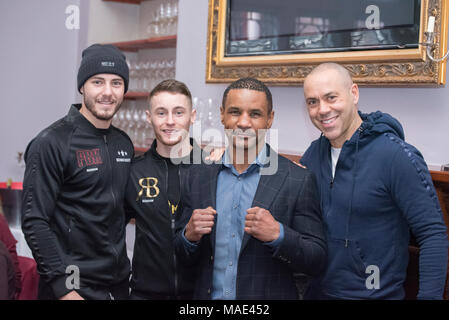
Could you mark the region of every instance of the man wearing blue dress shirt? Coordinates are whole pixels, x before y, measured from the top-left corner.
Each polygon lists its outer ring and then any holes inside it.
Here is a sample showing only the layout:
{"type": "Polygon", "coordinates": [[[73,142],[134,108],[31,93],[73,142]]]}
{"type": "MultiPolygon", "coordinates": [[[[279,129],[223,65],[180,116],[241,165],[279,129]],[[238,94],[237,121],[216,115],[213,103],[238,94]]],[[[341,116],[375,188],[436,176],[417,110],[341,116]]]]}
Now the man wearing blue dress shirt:
{"type": "Polygon", "coordinates": [[[325,267],[326,249],[316,182],[313,174],[277,154],[265,141],[265,131],[271,127],[274,115],[270,90],[261,82],[251,78],[244,78],[234,82],[225,90],[221,110],[221,118],[229,143],[219,163],[195,166],[191,171],[183,192],[184,209],[178,222],[175,249],[179,258],[187,265],[197,265],[197,271],[194,297],[198,299],[298,299],[298,293],[294,279],[294,273],[302,273],[313,276],[320,274],[325,267]]]}

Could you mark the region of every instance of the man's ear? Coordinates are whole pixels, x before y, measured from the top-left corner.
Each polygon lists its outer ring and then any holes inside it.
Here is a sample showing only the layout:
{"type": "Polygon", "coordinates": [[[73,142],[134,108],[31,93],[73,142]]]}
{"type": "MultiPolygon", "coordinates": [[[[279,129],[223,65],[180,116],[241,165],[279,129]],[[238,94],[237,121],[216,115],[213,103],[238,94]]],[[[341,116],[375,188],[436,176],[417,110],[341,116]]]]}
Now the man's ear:
{"type": "Polygon", "coordinates": [[[350,91],[353,97],[354,105],[357,105],[359,98],[359,90],[358,85],[354,83],[353,85],[352,83],[351,89],[350,91]]]}
{"type": "Polygon", "coordinates": [[[79,90],[81,94],[84,94],[84,85],[79,89],[81,90],[79,90]]]}
{"type": "Polygon", "coordinates": [[[272,110],[269,114],[268,118],[267,129],[270,129],[272,125],[274,118],[274,111],[272,110]]]}
{"type": "Polygon", "coordinates": [[[151,125],[152,125],[151,118],[151,112],[148,110],[145,111],[146,115],[146,121],[151,125]]]}
{"type": "Polygon", "coordinates": [[[222,105],[220,108],[220,119],[222,124],[224,125],[224,108],[222,105]]]}
{"type": "Polygon", "coordinates": [[[191,125],[193,125],[196,119],[197,114],[196,109],[194,109],[191,111],[191,115],[190,119],[191,125]]]}

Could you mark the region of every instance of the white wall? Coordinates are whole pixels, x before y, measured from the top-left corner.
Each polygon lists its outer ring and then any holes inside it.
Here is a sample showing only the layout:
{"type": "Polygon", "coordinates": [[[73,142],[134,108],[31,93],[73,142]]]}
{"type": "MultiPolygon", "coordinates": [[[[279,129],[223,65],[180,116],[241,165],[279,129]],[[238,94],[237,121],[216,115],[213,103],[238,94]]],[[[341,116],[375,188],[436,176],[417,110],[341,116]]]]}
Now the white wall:
{"type": "MultiPolygon", "coordinates": [[[[439,165],[449,163],[449,132],[447,124],[449,120],[449,88],[362,88],[359,109],[364,112],[369,112],[379,110],[389,113],[398,119],[404,127],[406,140],[417,147],[421,151],[429,165],[439,165]]],[[[192,5],[192,0],[180,0],[177,55],[177,79],[185,82],[191,90],[193,95],[203,97],[213,96],[220,99],[226,85],[205,83],[206,54],[208,7],[208,0],[195,0],[195,5],[192,5]]],[[[270,87],[273,95],[275,115],[273,127],[279,129],[279,151],[300,154],[306,150],[312,140],[319,136],[319,132],[310,124],[303,100],[303,87],[270,87]]]]}
{"type": "Polygon", "coordinates": [[[17,0],[13,1],[0,1],[0,38],[2,42],[0,53],[0,94],[1,98],[0,109],[0,149],[2,155],[0,165],[0,182],[12,177],[13,181],[21,181],[23,177],[23,168],[19,167],[16,160],[17,152],[24,151],[29,141],[41,130],[67,113],[70,105],[77,99],[76,84],[76,75],[79,56],[79,46],[85,39],[86,26],[84,17],[85,5],[80,3],[87,0],[17,0]],[[66,19],[69,15],[64,12],[69,5],[75,5],[80,8],[81,28],[77,30],[67,30],[65,23],[66,19]]]}

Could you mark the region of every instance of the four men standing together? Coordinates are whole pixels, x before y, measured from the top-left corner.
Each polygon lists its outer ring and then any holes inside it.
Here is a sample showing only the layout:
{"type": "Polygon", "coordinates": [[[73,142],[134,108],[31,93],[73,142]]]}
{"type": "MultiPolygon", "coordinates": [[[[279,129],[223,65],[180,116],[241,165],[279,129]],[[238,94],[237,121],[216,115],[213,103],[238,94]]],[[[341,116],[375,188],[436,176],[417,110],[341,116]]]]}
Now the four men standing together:
{"type": "Polygon", "coordinates": [[[306,151],[299,166],[279,155],[265,141],[266,130],[270,129],[274,118],[273,104],[270,91],[262,82],[251,78],[236,80],[225,90],[220,112],[228,143],[222,157],[216,149],[213,163],[189,135],[189,130],[195,119],[190,90],[177,80],[165,80],[150,92],[147,117],[157,135],[153,145],[143,156],[133,159],[132,144],[126,134],[110,125],[127,89],[128,71],[124,57],[116,48],[106,45],[93,45],[85,50],[78,76],[78,87],[83,96],[83,105],[71,107],[68,115],[40,133],[27,147],[23,200],[23,229],[41,273],[40,298],[95,299],[123,299],[128,297],[130,267],[125,248],[125,224],[132,217],[136,221],[136,237],[131,274],[130,299],[298,299],[298,292],[307,289],[306,299],[403,299],[410,231],[420,246],[420,286],[418,299],[441,299],[447,271],[447,237],[440,207],[427,167],[419,151],[405,142],[401,125],[391,116],[381,113],[363,114],[357,110],[359,91],[344,67],[329,63],[318,66],[307,77],[304,86],[305,100],[311,120],[323,134],[306,151]],[[295,282],[297,272],[312,278],[309,288],[299,288],[295,282]],[[78,268],[80,281],[74,285],[68,281],[67,270],[71,265],[78,268]],[[379,276],[371,284],[367,279],[372,271],[379,276]]]}

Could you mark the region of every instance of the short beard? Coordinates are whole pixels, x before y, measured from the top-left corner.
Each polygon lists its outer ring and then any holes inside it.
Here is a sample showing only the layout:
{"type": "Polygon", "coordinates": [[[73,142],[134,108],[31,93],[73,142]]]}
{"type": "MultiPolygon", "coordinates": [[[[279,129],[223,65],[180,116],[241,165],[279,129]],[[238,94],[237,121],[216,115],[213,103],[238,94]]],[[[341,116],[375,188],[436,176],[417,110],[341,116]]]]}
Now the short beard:
{"type": "Polygon", "coordinates": [[[98,113],[95,109],[95,101],[94,99],[93,104],[89,103],[91,102],[91,100],[86,98],[86,95],[83,95],[83,100],[86,107],[92,114],[94,117],[100,120],[108,121],[112,119],[113,117],[121,107],[122,101],[117,103],[116,107],[113,113],[109,115],[107,114],[103,115],[98,113]]]}

